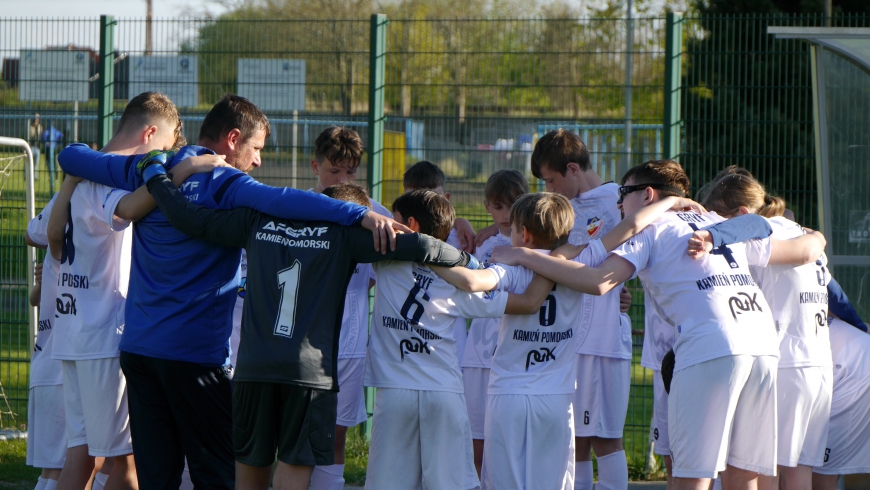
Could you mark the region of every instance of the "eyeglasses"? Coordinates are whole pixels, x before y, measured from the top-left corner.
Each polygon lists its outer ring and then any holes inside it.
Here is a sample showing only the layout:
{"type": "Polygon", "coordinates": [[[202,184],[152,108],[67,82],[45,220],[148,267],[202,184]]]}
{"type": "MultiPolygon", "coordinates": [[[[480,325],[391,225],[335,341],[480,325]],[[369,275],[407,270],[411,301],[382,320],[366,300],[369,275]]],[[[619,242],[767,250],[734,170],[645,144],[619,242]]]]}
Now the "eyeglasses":
{"type": "Polygon", "coordinates": [[[646,184],[642,184],[622,186],[618,187],[618,194],[619,196],[617,204],[622,204],[625,196],[631,193],[649,188],[660,190],[665,190],[673,193],[683,198],[684,194],[680,189],[664,184],[648,183],[646,184]]]}

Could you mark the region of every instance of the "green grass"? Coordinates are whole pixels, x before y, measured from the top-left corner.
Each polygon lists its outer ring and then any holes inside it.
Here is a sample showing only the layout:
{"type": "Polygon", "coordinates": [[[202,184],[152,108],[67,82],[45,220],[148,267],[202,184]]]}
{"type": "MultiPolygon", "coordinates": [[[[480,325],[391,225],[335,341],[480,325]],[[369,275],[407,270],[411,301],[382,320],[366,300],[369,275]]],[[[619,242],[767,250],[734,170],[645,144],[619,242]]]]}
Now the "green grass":
{"type": "Polygon", "coordinates": [[[0,488],[11,490],[31,490],[35,485],[41,470],[26,465],[26,439],[17,439],[9,441],[0,441],[0,488]]]}
{"type": "Polygon", "coordinates": [[[369,444],[363,436],[360,427],[350,428],[347,435],[344,478],[348,485],[361,486],[365,484],[369,444]]]}

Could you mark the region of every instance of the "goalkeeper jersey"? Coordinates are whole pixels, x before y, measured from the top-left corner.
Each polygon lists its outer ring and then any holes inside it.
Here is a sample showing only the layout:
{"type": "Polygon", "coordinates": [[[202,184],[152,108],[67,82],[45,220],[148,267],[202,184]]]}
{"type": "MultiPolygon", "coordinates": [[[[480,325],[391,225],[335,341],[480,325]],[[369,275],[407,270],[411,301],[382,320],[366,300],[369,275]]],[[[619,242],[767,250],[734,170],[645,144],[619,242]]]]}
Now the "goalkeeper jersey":
{"type": "Polygon", "coordinates": [[[149,190],[172,225],[192,237],[206,240],[217,245],[246,249],[248,267],[238,361],[234,377],[236,381],[286,383],[319,389],[338,390],[336,376],[340,329],[347,286],[357,264],[387,259],[417,261],[446,266],[465,265],[469,256],[431,237],[418,234],[398,235],[396,249],[385,255],[375,250],[372,232],[357,226],[348,227],[321,221],[299,221],[283,219],[246,208],[225,211],[210,209],[192,204],[165,176],[157,176],[148,183],[149,190]]]}

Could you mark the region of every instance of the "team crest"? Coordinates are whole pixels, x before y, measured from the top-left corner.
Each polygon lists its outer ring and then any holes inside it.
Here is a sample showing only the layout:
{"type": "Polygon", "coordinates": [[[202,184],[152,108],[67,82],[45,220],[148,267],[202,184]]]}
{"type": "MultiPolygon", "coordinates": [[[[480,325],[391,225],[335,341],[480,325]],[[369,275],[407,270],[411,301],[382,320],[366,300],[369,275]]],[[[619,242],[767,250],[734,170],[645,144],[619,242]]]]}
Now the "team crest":
{"type": "Polygon", "coordinates": [[[596,237],[603,225],[603,223],[601,219],[597,217],[594,217],[587,220],[587,229],[588,235],[592,238],[596,237]]]}
{"type": "Polygon", "coordinates": [[[246,288],[246,277],[242,278],[240,283],[237,289],[238,295],[241,298],[245,298],[246,288]]]}

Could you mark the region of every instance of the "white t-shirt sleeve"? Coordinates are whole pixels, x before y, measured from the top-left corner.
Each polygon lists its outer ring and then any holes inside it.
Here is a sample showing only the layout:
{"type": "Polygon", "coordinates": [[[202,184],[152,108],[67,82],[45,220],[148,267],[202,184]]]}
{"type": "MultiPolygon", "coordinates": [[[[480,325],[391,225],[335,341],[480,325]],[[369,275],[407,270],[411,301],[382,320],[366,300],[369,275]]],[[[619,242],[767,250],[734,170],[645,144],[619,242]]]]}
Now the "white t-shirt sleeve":
{"type": "Polygon", "coordinates": [[[55,200],[56,194],[48,203],[43,210],[28,223],[27,234],[33,241],[41,245],[48,246],[47,227],[50,216],[55,200]]]}
{"type": "Polygon", "coordinates": [[[496,275],[497,279],[496,289],[518,294],[522,294],[528,286],[534,276],[534,272],[524,267],[518,266],[508,266],[500,264],[493,264],[486,268],[496,275]]]}
{"type": "Polygon", "coordinates": [[[747,262],[750,266],[766,267],[769,262],[772,249],[772,241],[769,237],[762,239],[756,239],[745,242],[747,262]]]}
{"type": "Polygon", "coordinates": [[[607,258],[608,254],[600,239],[595,239],[590,241],[585,249],[576,257],[572,260],[592,267],[598,267],[607,258]]]}
{"type": "Polygon", "coordinates": [[[115,216],[115,211],[121,199],[131,192],[116,188],[111,188],[105,196],[101,196],[102,209],[102,213],[94,213],[110,226],[113,231],[122,231],[129,226],[131,222],[115,216]]]}
{"type": "Polygon", "coordinates": [[[508,297],[508,293],[501,291],[492,291],[484,293],[471,293],[463,291],[457,289],[454,295],[448,299],[448,303],[453,303],[448,308],[457,318],[489,318],[503,316],[508,297]]]}
{"type": "Polygon", "coordinates": [[[648,266],[654,240],[654,231],[653,227],[649,226],[639,233],[611,252],[611,254],[619,256],[628,261],[636,267],[632,277],[636,276],[638,272],[644,269],[648,266]]]}

